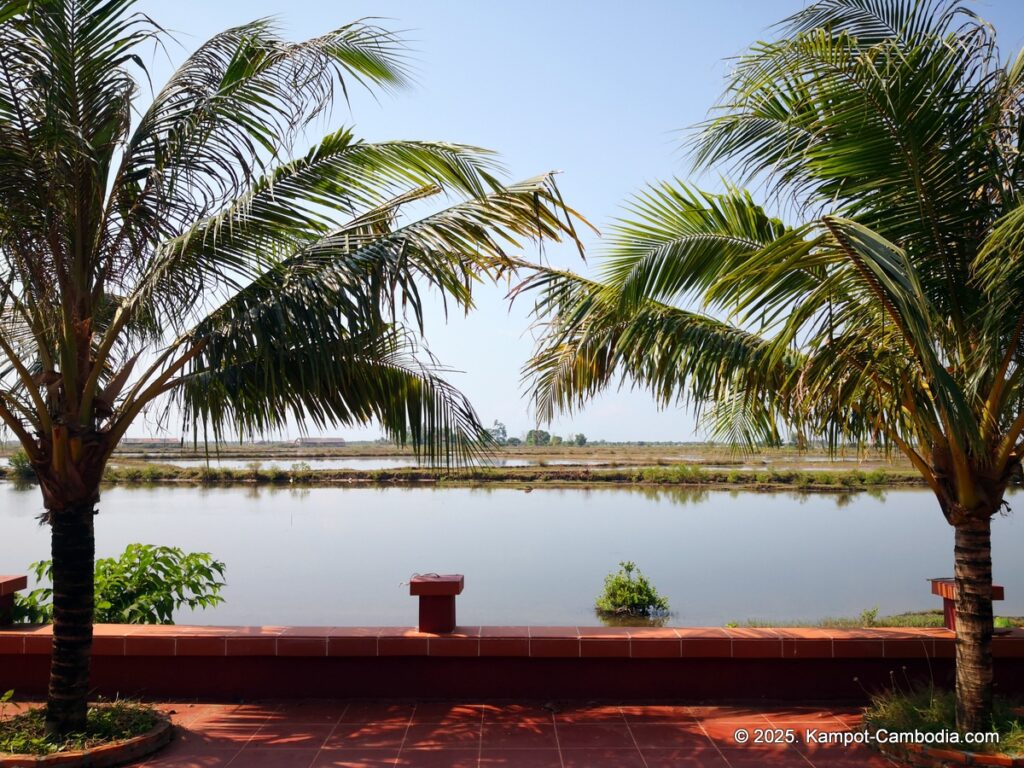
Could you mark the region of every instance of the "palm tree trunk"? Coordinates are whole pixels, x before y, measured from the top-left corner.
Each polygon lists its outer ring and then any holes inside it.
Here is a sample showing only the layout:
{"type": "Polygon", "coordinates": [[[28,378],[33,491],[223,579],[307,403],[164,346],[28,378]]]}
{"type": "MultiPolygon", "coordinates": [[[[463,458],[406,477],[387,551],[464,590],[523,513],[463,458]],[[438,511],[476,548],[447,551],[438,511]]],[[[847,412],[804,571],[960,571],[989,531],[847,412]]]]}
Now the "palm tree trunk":
{"type": "Polygon", "coordinates": [[[60,735],[83,730],[85,726],[89,686],[94,606],[94,504],[82,504],[50,512],[53,594],[53,639],[51,669],[47,700],[46,729],[48,733],[60,735]]]}
{"type": "Polygon", "coordinates": [[[983,519],[974,518],[955,526],[956,629],[956,716],[958,729],[962,731],[986,731],[991,728],[993,671],[991,649],[993,628],[991,549],[991,520],[987,516],[983,519]]]}

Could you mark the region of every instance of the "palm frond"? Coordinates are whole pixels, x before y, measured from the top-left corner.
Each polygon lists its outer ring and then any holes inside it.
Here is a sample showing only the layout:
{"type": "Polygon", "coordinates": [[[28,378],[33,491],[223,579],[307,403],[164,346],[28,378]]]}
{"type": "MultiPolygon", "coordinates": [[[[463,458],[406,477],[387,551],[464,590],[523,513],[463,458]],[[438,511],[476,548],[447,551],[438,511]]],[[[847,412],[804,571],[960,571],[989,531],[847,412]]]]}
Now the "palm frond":
{"type": "Polygon", "coordinates": [[[376,329],[354,330],[342,336],[294,345],[291,338],[265,338],[255,347],[246,335],[221,334],[216,343],[209,343],[174,390],[191,427],[222,439],[226,433],[245,437],[266,434],[285,428],[291,422],[307,427],[380,425],[399,445],[411,445],[418,456],[430,463],[464,464],[482,455],[491,444],[488,434],[468,400],[441,376],[436,366],[416,359],[414,338],[397,326],[384,326],[376,329]]]}
{"type": "Polygon", "coordinates": [[[722,321],[651,300],[624,311],[616,290],[567,272],[535,266],[534,274],[517,289],[517,293],[537,291],[534,315],[544,332],[533,356],[524,368],[524,382],[539,417],[550,421],[558,411],[572,411],[615,382],[629,382],[648,389],[661,406],[689,403],[699,409],[726,395],[741,379],[754,388],[780,388],[796,367],[791,355],[776,356],[772,343],[722,321]]]}
{"type": "MultiPolygon", "coordinates": [[[[494,163],[490,153],[477,148],[440,142],[396,141],[370,144],[357,140],[348,129],[327,136],[304,157],[279,166],[214,215],[196,222],[183,234],[163,243],[125,303],[122,311],[133,314],[137,307],[146,307],[180,332],[188,318],[181,315],[181,307],[194,305],[196,297],[220,290],[235,290],[257,277],[276,261],[333,233],[352,230],[351,216],[360,219],[395,200],[407,201],[410,188],[416,193],[426,188],[451,194],[480,195],[502,188],[492,174],[494,163]]],[[[392,219],[398,210],[394,204],[388,208],[392,219]]]]}

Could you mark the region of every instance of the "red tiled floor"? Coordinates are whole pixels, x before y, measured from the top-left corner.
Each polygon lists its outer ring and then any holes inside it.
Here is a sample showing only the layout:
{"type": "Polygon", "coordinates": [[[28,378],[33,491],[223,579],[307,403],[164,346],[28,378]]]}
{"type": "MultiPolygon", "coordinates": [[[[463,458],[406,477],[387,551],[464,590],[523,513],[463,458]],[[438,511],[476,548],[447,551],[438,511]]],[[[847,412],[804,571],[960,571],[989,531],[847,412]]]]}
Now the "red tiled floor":
{"type": "Polygon", "coordinates": [[[696,722],[691,707],[679,705],[625,705],[620,708],[627,722],[635,722],[648,723],[656,721],[675,722],[696,722]]]}
{"type": "Polygon", "coordinates": [[[716,749],[710,747],[704,750],[662,748],[654,749],[643,749],[642,754],[648,768],[728,768],[728,764],[716,749]]]}
{"type": "Polygon", "coordinates": [[[319,753],[319,749],[304,749],[253,747],[246,747],[239,752],[229,764],[230,768],[308,768],[319,753]]]}
{"type": "Polygon", "coordinates": [[[236,747],[227,749],[210,747],[206,745],[187,744],[183,742],[174,742],[144,763],[145,768],[220,768],[228,765],[241,749],[236,747]]]}
{"type": "MultiPolygon", "coordinates": [[[[758,718],[761,714],[769,709],[749,706],[733,705],[692,705],[688,707],[694,717],[700,719],[731,719],[758,718]]],[[[784,711],[789,711],[789,707],[784,707],[784,711]]]]}
{"type": "Polygon", "coordinates": [[[172,743],[181,745],[195,751],[202,748],[213,750],[233,749],[238,750],[245,746],[258,730],[258,726],[241,725],[237,726],[226,725],[208,726],[201,723],[194,722],[179,729],[174,734],[172,743]]]}
{"type": "Polygon", "coordinates": [[[325,724],[316,724],[281,722],[264,724],[252,737],[249,743],[250,746],[266,747],[311,748],[318,750],[322,748],[326,740],[331,736],[335,726],[329,723],[325,724]]]}
{"type": "Polygon", "coordinates": [[[860,727],[856,709],[846,708],[784,706],[766,707],[572,703],[512,702],[491,703],[298,701],[233,704],[161,704],[179,727],[171,746],[144,763],[145,768],[473,768],[779,768],[892,768],[888,762],[867,748],[808,744],[740,745],[732,738],[736,728],[793,729],[802,737],[806,728],[828,731],[860,727]]]}
{"type": "Polygon", "coordinates": [[[714,749],[711,741],[696,722],[686,723],[654,722],[649,723],[633,721],[629,727],[633,738],[637,746],[642,750],[649,748],[681,748],[688,747],[696,749],[714,749]]]}
{"type": "Polygon", "coordinates": [[[365,749],[346,749],[344,750],[327,750],[321,751],[311,764],[310,768],[393,768],[397,760],[397,751],[365,749]]]}
{"type": "Polygon", "coordinates": [[[645,764],[643,758],[637,750],[606,748],[583,748],[562,750],[563,768],[644,768],[645,764]]]}
{"type": "Polygon", "coordinates": [[[555,711],[554,718],[556,722],[577,722],[581,723],[598,722],[613,722],[622,724],[624,719],[621,707],[617,706],[597,705],[580,705],[560,708],[555,711]]]}
{"type": "Polygon", "coordinates": [[[470,749],[428,750],[404,750],[400,753],[396,765],[402,768],[477,768],[479,761],[479,751],[470,749]]]}
{"type": "Polygon", "coordinates": [[[728,764],[733,768],[808,768],[808,763],[800,753],[793,749],[769,749],[758,747],[750,747],[748,748],[722,749],[722,755],[728,764]]]}
{"type": "Polygon", "coordinates": [[[324,749],[379,749],[392,748],[396,750],[402,746],[408,726],[406,723],[388,722],[357,723],[339,723],[328,737],[323,745],[324,749]]]}
{"type": "Polygon", "coordinates": [[[336,702],[312,700],[289,703],[287,707],[279,708],[269,716],[267,723],[284,723],[299,724],[303,723],[316,724],[337,724],[344,714],[347,707],[336,702]]]}
{"type": "Polygon", "coordinates": [[[536,722],[508,722],[504,723],[485,723],[483,727],[481,744],[483,749],[557,749],[558,745],[554,725],[550,723],[536,722]]]}
{"type": "Polygon", "coordinates": [[[716,741],[726,742],[730,746],[743,746],[735,743],[735,735],[738,730],[744,730],[749,733],[756,728],[767,729],[771,728],[770,723],[761,714],[741,719],[735,717],[721,718],[702,718],[699,722],[701,727],[710,738],[716,741]]]}
{"type": "Polygon", "coordinates": [[[636,748],[629,727],[624,723],[558,723],[557,728],[558,741],[560,749],[585,748],[636,748]]]}
{"type": "Polygon", "coordinates": [[[415,704],[405,703],[363,702],[353,702],[347,706],[339,721],[345,723],[373,722],[377,723],[390,722],[410,722],[415,708],[415,704]]]}
{"type": "Polygon", "coordinates": [[[480,768],[562,768],[560,753],[557,749],[483,749],[480,754],[480,768]]]}
{"type": "Polygon", "coordinates": [[[824,727],[828,724],[843,724],[837,714],[829,710],[813,709],[788,708],[768,711],[762,714],[773,726],[783,728],[793,727],[814,726],[824,727]]]}
{"type": "Polygon", "coordinates": [[[226,768],[237,753],[233,752],[227,753],[221,752],[219,753],[206,753],[201,755],[179,756],[167,756],[155,759],[144,764],[142,768],[226,768]]]}
{"type": "Polygon", "coordinates": [[[552,724],[553,720],[553,710],[540,704],[522,703],[494,703],[484,705],[483,709],[484,723],[501,722],[534,722],[552,724]]]}
{"type": "Polygon", "coordinates": [[[417,704],[412,717],[412,724],[427,723],[481,723],[483,718],[483,705],[471,705],[448,702],[424,702],[417,704]]]}
{"type": "Polygon", "coordinates": [[[479,749],[481,736],[481,724],[454,723],[452,724],[413,724],[408,727],[403,745],[403,752],[407,749],[479,749]]]}

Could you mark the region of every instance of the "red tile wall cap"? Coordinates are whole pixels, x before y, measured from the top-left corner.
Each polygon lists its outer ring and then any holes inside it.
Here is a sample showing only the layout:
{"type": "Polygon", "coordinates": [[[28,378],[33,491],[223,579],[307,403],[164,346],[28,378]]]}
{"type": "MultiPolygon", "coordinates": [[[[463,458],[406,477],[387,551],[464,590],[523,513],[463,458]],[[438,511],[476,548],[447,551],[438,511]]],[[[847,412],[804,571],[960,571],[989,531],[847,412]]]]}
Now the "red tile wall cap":
{"type": "MultiPolygon", "coordinates": [[[[922,639],[953,640],[956,633],[940,628],[874,628],[830,629],[793,627],[781,628],[668,627],[652,628],[555,627],[539,625],[491,626],[460,625],[455,632],[471,636],[520,637],[610,638],[628,636],[633,639],[654,638],[808,639],[865,640],[917,640],[922,639]]],[[[347,626],[341,627],[157,625],[96,624],[93,633],[117,637],[139,636],[192,637],[271,637],[292,636],[313,637],[358,635],[363,636],[405,636],[411,633],[418,634],[416,628],[407,626],[382,627],[347,626]]],[[[13,625],[0,629],[3,636],[27,635],[49,635],[52,631],[51,625],[13,625]]],[[[1016,628],[994,639],[997,644],[1004,639],[1024,640],[1024,628],[1016,628]]]]}
{"type": "Polygon", "coordinates": [[[461,594],[464,587],[464,574],[432,574],[414,575],[410,581],[410,595],[417,596],[451,596],[461,594]]]}
{"type": "MultiPolygon", "coordinates": [[[[937,579],[930,579],[932,594],[951,600],[955,599],[955,580],[952,578],[939,578],[937,579]]],[[[992,600],[1004,600],[1004,587],[1000,585],[992,585],[992,600]]]]}
{"type": "Polygon", "coordinates": [[[27,588],[27,576],[23,575],[0,575],[0,597],[6,596],[27,588]]]}
{"type": "MultiPolygon", "coordinates": [[[[952,657],[955,633],[930,629],[911,629],[725,628],[601,628],[536,626],[491,627],[461,626],[443,637],[449,640],[530,640],[514,644],[489,642],[480,647],[480,656],[523,655],[527,648],[529,655],[579,656],[581,647],[608,657],[641,658],[668,656],[723,658],[869,658],[952,657]]],[[[196,626],[96,625],[94,653],[99,656],[139,655],[144,656],[186,655],[337,656],[358,648],[358,655],[433,655],[428,641],[439,637],[410,627],[208,627],[196,626]],[[339,638],[359,638],[378,642],[343,643],[339,638]]],[[[0,629],[0,658],[25,654],[50,654],[52,637],[50,626],[17,625],[0,629]]],[[[1024,658],[1024,630],[1017,629],[993,640],[993,653],[1000,658],[1024,658]]],[[[437,646],[449,650],[455,646],[450,642],[437,646]]]]}
{"type": "Polygon", "coordinates": [[[158,722],[150,731],[134,738],[99,746],[88,750],[69,752],[62,752],[39,756],[27,755],[0,754],[0,768],[51,768],[57,766],[64,768],[110,768],[137,761],[158,751],[170,742],[173,734],[173,726],[166,714],[157,712],[158,722]]]}

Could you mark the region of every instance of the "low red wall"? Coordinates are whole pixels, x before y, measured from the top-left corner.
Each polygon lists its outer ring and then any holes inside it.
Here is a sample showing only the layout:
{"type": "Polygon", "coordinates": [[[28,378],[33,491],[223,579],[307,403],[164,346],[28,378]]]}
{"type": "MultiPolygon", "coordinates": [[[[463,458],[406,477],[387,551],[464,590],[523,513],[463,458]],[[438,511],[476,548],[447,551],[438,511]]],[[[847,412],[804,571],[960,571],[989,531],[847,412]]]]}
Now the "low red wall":
{"type": "MultiPolygon", "coordinates": [[[[566,698],[736,700],[864,700],[870,691],[911,680],[930,680],[940,685],[952,684],[955,634],[939,629],[871,629],[853,630],[685,628],[663,629],[547,627],[461,627],[453,634],[433,635],[406,628],[190,627],[96,626],[93,679],[96,692],[105,695],[224,699],[274,697],[566,698]]],[[[51,636],[49,627],[0,628],[0,690],[15,689],[21,696],[45,693],[51,636]]],[[[993,640],[997,685],[1002,693],[1024,695],[1024,631],[1017,630],[993,640]]]]}

